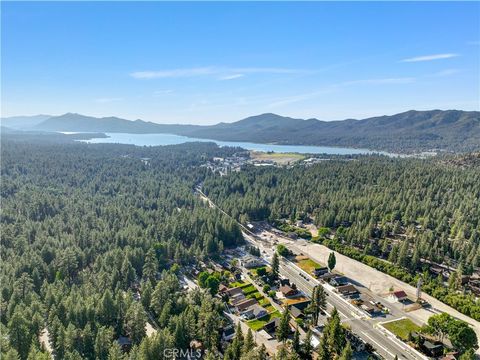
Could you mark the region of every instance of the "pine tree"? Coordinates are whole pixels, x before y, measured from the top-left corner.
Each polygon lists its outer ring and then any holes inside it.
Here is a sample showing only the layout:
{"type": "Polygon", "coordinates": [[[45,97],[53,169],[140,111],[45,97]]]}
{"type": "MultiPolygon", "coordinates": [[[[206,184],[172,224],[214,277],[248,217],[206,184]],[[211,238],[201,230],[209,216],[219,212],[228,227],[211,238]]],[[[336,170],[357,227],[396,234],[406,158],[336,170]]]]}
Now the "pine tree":
{"type": "Polygon", "coordinates": [[[336,263],[336,259],[334,251],[329,254],[328,261],[328,267],[331,272],[335,267],[336,263]]]}
{"type": "Polygon", "coordinates": [[[277,280],[279,275],[279,258],[277,252],[275,252],[272,259],[272,278],[275,280],[277,280]]]}
{"type": "Polygon", "coordinates": [[[339,358],[339,360],[351,360],[353,353],[350,342],[347,342],[346,346],[343,349],[339,358]]]}
{"type": "Polygon", "coordinates": [[[282,341],[284,344],[288,338],[290,330],[290,324],[289,326],[290,316],[289,309],[287,308],[282,315],[278,328],[276,333],[278,341],[282,341]]]}

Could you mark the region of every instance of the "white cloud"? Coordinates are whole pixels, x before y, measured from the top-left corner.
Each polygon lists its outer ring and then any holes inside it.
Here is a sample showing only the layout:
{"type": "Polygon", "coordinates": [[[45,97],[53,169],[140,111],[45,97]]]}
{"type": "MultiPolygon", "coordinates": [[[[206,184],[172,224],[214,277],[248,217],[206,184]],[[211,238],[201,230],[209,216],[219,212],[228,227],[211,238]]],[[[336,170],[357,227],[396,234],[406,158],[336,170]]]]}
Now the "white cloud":
{"type": "Polygon", "coordinates": [[[280,68],[268,68],[270,67],[263,68],[259,67],[241,68],[217,67],[199,67],[197,68],[189,68],[171,69],[151,71],[138,71],[130,73],[130,76],[136,79],[174,78],[189,77],[194,77],[212,75],[226,77],[233,74],[237,78],[246,74],[260,73],[277,74],[287,74],[308,73],[308,71],[298,69],[280,68]]]}
{"type": "Polygon", "coordinates": [[[420,62],[437,60],[442,59],[446,59],[456,57],[460,56],[458,55],[460,54],[450,53],[445,53],[443,54],[437,54],[421,56],[409,58],[401,60],[401,62],[420,62]]]}
{"type": "Polygon", "coordinates": [[[218,79],[220,80],[231,80],[240,78],[246,76],[243,74],[230,74],[232,75],[228,75],[222,76],[218,79]]]}
{"type": "Polygon", "coordinates": [[[98,98],[94,100],[97,103],[109,103],[114,102],[121,101],[124,99],[122,98],[98,98]]]}
{"type": "Polygon", "coordinates": [[[342,83],[342,85],[368,84],[406,84],[415,82],[416,79],[412,77],[401,77],[399,78],[381,78],[367,79],[350,81],[342,83]]]}
{"type": "Polygon", "coordinates": [[[453,75],[458,73],[462,71],[459,69],[451,68],[453,69],[446,69],[432,74],[429,76],[436,77],[444,77],[453,75]]]}
{"type": "Polygon", "coordinates": [[[319,90],[301,94],[286,97],[275,100],[268,105],[268,107],[278,107],[298,102],[300,102],[316,98],[324,95],[333,93],[349,86],[355,85],[368,84],[374,85],[395,84],[408,84],[412,83],[416,81],[416,79],[412,77],[402,77],[400,78],[381,78],[369,79],[355,80],[334,84],[319,90]]]}
{"type": "Polygon", "coordinates": [[[153,92],[153,97],[161,97],[161,96],[170,94],[174,92],[174,91],[170,89],[167,89],[163,90],[158,90],[153,92]]]}

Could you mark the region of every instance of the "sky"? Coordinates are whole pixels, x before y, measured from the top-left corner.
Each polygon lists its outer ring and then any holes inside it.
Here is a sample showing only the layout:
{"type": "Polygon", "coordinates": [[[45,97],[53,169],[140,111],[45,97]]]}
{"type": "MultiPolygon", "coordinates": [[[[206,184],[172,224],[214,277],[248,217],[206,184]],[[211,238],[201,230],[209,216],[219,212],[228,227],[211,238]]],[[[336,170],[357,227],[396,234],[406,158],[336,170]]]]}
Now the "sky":
{"type": "Polygon", "coordinates": [[[2,2],[1,7],[1,116],[45,114],[54,115],[73,112],[94,116],[114,116],[164,123],[212,124],[220,122],[230,122],[261,113],[275,113],[290,117],[335,120],[393,114],[408,110],[447,109],[480,110],[480,2],[225,2],[176,2],[2,2]]]}

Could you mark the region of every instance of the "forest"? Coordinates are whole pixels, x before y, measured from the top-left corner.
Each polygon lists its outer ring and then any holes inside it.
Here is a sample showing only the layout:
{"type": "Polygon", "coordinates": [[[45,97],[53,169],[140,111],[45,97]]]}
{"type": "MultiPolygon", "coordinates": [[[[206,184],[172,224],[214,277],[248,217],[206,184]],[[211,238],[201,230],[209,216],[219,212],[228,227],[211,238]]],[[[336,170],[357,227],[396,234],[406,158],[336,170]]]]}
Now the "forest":
{"type": "Polygon", "coordinates": [[[276,227],[280,222],[311,221],[322,231],[319,237],[313,239],[347,255],[414,285],[424,270],[424,290],[467,315],[480,321],[480,309],[474,296],[465,292],[457,281],[451,281],[448,287],[444,285],[442,280],[432,276],[426,271],[431,263],[443,264],[456,269],[454,276],[458,279],[471,274],[480,264],[480,167],[474,161],[463,162],[458,159],[436,157],[428,159],[402,158],[392,158],[384,156],[358,156],[346,159],[330,159],[312,167],[297,166],[292,169],[269,167],[249,167],[240,173],[223,177],[208,175],[204,185],[204,192],[220,207],[243,223],[266,220],[276,227]]]}
{"type": "MultiPolygon", "coordinates": [[[[201,165],[215,157],[231,157],[239,148],[220,148],[210,142],[158,147],[140,147],[125,145],[75,143],[71,139],[57,136],[33,137],[12,136],[2,139],[1,232],[1,333],[1,356],[6,359],[50,359],[51,355],[39,341],[47,328],[53,353],[57,359],[155,359],[166,349],[190,349],[195,342],[200,342],[209,359],[266,359],[265,348],[251,346],[251,335],[239,332],[229,348],[221,349],[220,338],[224,323],[223,304],[208,291],[196,290],[187,292],[181,287],[185,267],[220,257],[224,249],[244,243],[240,228],[234,220],[216,209],[208,207],[193,191],[202,182],[204,191],[223,209],[241,222],[267,220],[279,226],[286,220],[313,221],[322,231],[312,239],[411,283],[427,261],[450,264],[467,275],[479,265],[479,168],[446,161],[390,158],[379,156],[334,157],[315,166],[286,168],[245,166],[242,171],[220,177],[201,165]],[[127,337],[131,343],[129,353],[122,351],[121,341],[127,337]],[[155,324],[156,333],[147,336],[146,323],[155,324]]],[[[480,318],[480,311],[473,297],[427,276],[425,290],[476,319],[480,318]]],[[[345,341],[336,324],[322,342],[322,359],[340,357],[347,360],[351,355],[334,348],[345,341]]],[[[308,359],[312,350],[293,342],[294,348],[282,348],[277,359],[308,359]]]]}
{"type": "Polygon", "coordinates": [[[47,359],[51,357],[37,339],[47,327],[56,359],[123,359],[124,355],[117,340],[128,337],[133,344],[128,359],[155,359],[167,348],[189,348],[191,340],[201,341],[214,359],[221,334],[223,305],[208,294],[197,290],[186,294],[180,287],[181,268],[185,265],[217,257],[226,248],[244,242],[236,222],[221,213],[204,205],[192,191],[194,185],[205,176],[206,169],[198,166],[211,156],[227,156],[239,149],[217,147],[208,143],[148,148],[119,145],[90,145],[44,141],[35,143],[14,138],[2,141],[1,229],[2,233],[1,259],[1,356],[5,359],[47,359]],[[158,332],[147,338],[145,326],[150,316],[158,326],[158,332]],[[141,299],[136,298],[136,293],[142,293],[141,299]]]}

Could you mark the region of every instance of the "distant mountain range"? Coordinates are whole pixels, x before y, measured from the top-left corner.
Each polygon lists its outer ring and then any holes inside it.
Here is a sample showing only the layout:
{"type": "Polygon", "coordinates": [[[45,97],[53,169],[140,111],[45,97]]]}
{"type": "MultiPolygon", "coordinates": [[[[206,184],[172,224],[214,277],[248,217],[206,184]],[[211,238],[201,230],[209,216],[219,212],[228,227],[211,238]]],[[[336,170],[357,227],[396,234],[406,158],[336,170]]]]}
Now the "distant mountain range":
{"type": "Polygon", "coordinates": [[[472,111],[446,110],[417,111],[413,110],[390,116],[373,117],[361,120],[322,121],[317,119],[297,119],[269,113],[254,116],[232,123],[222,123],[208,126],[192,125],[160,124],[138,120],[132,121],[114,117],[98,118],[69,113],[59,116],[40,115],[35,117],[19,117],[2,119],[2,125],[13,129],[45,131],[82,132],[162,133],[168,133],[193,137],[229,141],[241,141],[263,143],[352,147],[403,153],[437,150],[459,152],[480,151],[480,112],[472,111]]]}

